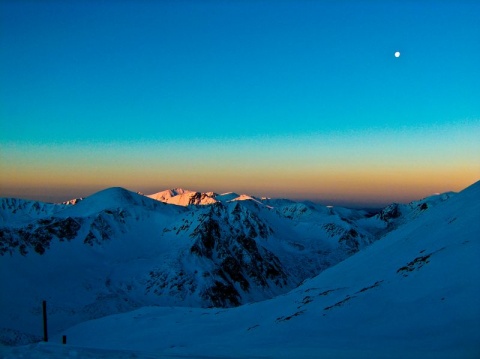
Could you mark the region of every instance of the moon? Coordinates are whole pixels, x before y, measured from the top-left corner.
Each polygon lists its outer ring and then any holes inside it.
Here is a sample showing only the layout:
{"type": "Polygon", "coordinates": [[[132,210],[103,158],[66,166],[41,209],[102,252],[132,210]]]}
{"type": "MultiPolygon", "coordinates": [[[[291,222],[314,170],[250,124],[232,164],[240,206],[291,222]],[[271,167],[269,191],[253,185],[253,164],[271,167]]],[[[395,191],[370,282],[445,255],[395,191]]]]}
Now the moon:
{"type": "Polygon", "coordinates": [[[400,57],[400,52],[398,51],[396,51],[394,55],[396,58],[400,57]]]}

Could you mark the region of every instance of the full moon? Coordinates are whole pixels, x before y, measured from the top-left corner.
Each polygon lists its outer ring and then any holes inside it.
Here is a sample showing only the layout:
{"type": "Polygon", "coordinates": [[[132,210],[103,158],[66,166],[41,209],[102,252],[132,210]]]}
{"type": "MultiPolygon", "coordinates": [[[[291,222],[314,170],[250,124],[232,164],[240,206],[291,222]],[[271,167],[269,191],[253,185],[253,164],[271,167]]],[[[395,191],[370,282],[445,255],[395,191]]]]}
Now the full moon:
{"type": "Polygon", "coordinates": [[[397,52],[396,51],[394,55],[396,58],[400,57],[400,52],[398,51],[397,52]]]}

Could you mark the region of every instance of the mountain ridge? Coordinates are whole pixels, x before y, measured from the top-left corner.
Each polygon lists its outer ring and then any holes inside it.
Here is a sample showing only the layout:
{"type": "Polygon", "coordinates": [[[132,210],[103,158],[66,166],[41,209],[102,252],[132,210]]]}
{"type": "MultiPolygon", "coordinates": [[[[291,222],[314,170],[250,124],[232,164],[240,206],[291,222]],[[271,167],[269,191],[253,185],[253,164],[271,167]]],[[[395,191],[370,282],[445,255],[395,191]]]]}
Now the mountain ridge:
{"type": "MultiPolygon", "coordinates": [[[[32,297],[14,301],[5,301],[0,317],[7,326],[0,330],[0,338],[4,343],[17,344],[31,341],[35,334],[28,330],[38,318],[39,313],[30,318],[19,319],[11,313],[33,311],[47,291],[54,310],[52,324],[57,331],[83,321],[130,310],[148,305],[198,307],[229,307],[261,301],[289,292],[303,282],[360,251],[383,236],[430,211],[434,207],[455,197],[451,194],[431,197],[405,205],[392,217],[392,210],[372,216],[364,211],[335,207],[327,207],[308,202],[239,196],[235,193],[217,194],[207,192],[208,198],[219,197],[223,200],[207,204],[172,205],[122,188],[110,188],[98,192],[75,204],[47,205],[48,212],[40,205],[10,206],[12,200],[0,199],[0,218],[7,218],[0,228],[0,238],[3,274],[21,267],[24,275],[20,277],[1,276],[2,286],[10,286],[18,296],[25,287],[36,283],[45,287],[32,286],[32,297]],[[75,301],[68,300],[63,288],[71,288],[75,282],[78,294],[75,301]],[[58,279],[49,284],[44,278],[50,276],[58,279]],[[89,273],[83,273],[77,268],[86,268],[89,273]],[[24,213],[21,208],[30,210],[24,213]]],[[[196,192],[176,189],[183,194],[196,192]]]]}
{"type": "Polygon", "coordinates": [[[459,193],[423,211],[370,246],[314,277],[306,280],[298,287],[286,294],[269,300],[229,309],[142,308],[136,311],[80,324],[66,331],[76,348],[130,350],[139,354],[153,352],[165,355],[218,357],[313,358],[324,357],[347,358],[357,357],[382,358],[476,358],[480,352],[480,310],[478,306],[480,275],[480,181],[459,193]]]}

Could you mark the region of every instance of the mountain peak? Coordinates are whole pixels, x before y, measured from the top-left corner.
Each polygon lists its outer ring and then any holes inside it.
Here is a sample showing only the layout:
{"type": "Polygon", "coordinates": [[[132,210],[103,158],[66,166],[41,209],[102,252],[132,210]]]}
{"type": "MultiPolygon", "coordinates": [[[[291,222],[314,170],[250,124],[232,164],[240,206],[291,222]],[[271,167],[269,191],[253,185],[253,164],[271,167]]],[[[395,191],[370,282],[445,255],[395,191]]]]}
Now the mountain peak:
{"type": "Polygon", "coordinates": [[[148,197],[159,201],[166,202],[171,198],[176,196],[195,192],[190,190],[186,190],[182,188],[175,188],[171,189],[168,189],[152,194],[146,196],[148,197]]]}
{"type": "Polygon", "coordinates": [[[127,208],[133,206],[143,206],[150,207],[155,206],[157,202],[146,197],[121,187],[112,187],[100,191],[93,194],[76,203],[76,205],[66,209],[66,213],[69,215],[92,213],[98,212],[107,208],[127,208]]]}

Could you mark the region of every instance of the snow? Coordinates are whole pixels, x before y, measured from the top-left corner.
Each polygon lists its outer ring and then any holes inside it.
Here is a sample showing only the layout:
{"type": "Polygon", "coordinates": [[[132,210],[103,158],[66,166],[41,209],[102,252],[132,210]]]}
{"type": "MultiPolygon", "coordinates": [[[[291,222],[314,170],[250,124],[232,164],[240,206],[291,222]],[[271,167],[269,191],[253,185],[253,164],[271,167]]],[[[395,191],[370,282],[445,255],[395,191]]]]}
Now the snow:
{"type": "Polygon", "coordinates": [[[64,206],[66,208],[56,215],[64,218],[68,217],[92,215],[105,210],[114,209],[124,209],[139,208],[147,210],[154,210],[165,207],[162,203],[120,187],[113,187],[98,192],[73,205],[64,206]]]}
{"type": "Polygon", "coordinates": [[[239,195],[234,192],[228,192],[221,194],[217,194],[214,192],[199,192],[178,188],[162,191],[146,196],[148,197],[165,203],[179,205],[179,206],[200,205],[207,205],[219,202],[226,203],[236,201],[248,201],[246,200],[254,201],[260,204],[267,204],[268,207],[273,208],[270,202],[275,203],[275,207],[289,203],[294,203],[293,201],[287,200],[274,200],[264,197],[261,199],[245,194],[239,195]]]}
{"type": "Polygon", "coordinates": [[[166,190],[153,194],[146,196],[155,200],[170,204],[174,204],[179,206],[200,205],[206,205],[216,203],[217,201],[215,198],[216,194],[212,192],[202,193],[184,189],[178,188],[174,188],[176,189],[166,190]]]}
{"type": "Polygon", "coordinates": [[[136,311],[80,324],[66,332],[73,345],[98,348],[120,348],[128,350],[145,350],[168,354],[217,356],[248,357],[252,355],[271,357],[319,357],[333,354],[337,357],[393,357],[477,357],[480,352],[480,308],[477,303],[480,296],[480,220],[480,184],[478,183],[454,198],[434,208],[422,217],[411,221],[364,250],[322,273],[286,295],[262,302],[227,310],[174,308],[143,308],[136,311]],[[399,270],[417,259],[428,255],[429,259],[412,267],[411,271],[399,270]]]}
{"type": "MultiPolygon", "coordinates": [[[[340,218],[349,215],[360,235],[374,229],[382,234],[382,238],[288,292],[270,299],[227,309],[171,306],[142,306],[135,310],[81,322],[52,334],[52,343],[42,343],[19,347],[0,347],[4,358],[142,357],[235,358],[322,358],[478,358],[480,353],[480,260],[480,181],[456,195],[439,196],[400,206],[402,216],[383,221],[377,216],[367,219],[357,212],[344,209],[317,208],[309,204],[292,204],[270,210],[261,205],[256,213],[283,235],[262,242],[269,249],[282,248],[292,256],[283,260],[291,264],[305,265],[297,256],[304,251],[294,244],[305,246],[309,250],[320,244],[317,235],[327,223],[331,234],[347,225],[340,218]],[[59,346],[63,334],[67,335],[69,345],[59,346]],[[421,209],[426,202],[428,209],[421,209]]],[[[120,236],[94,250],[79,243],[76,247],[57,242],[45,256],[26,256],[31,262],[26,267],[36,266],[39,271],[45,264],[42,260],[63,253],[66,262],[75,255],[85,260],[82,267],[100,280],[98,261],[106,260],[102,252],[117,251],[117,260],[132,248],[127,239],[120,236]]],[[[166,226],[172,218],[189,218],[190,213],[174,206],[164,206],[159,209],[144,212],[139,204],[134,211],[141,218],[154,217],[156,222],[166,226]]],[[[158,253],[177,245],[180,252],[180,237],[170,236],[168,241],[159,242],[153,238],[135,253],[140,264],[159,257],[141,258],[161,242],[158,253]]],[[[2,287],[17,293],[28,283],[10,283],[2,276],[2,287]]],[[[140,230],[148,222],[144,219],[137,223],[127,222],[134,230],[140,230]]],[[[2,257],[2,263],[10,262],[2,270],[13,268],[14,258],[2,257]]],[[[116,280],[127,274],[117,266],[116,280]]],[[[116,190],[119,196],[115,201],[124,201],[124,192],[116,190]]],[[[58,291],[75,292],[73,288],[58,288],[58,291]]],[[[70,270],[69,275],[73,275],[78,262],[70,270]]],[[[71,208],[87,203],[88,198],[71,208]]],[[[149,238],[150,232],[139,238],[149,238]]],[[[11,300],[20,300],[17,294],[11,300]]]]}
{"type": "MultiPolygon", "coordinates": [[[[53,212],[46,212],[47,217],[57,221],[72,219],[82,226],[74,239],[65,241],[52,240],[44,254],[40,256],[30,248],[26,256],[20,256],[16,250],[2,258],[0,265],[0,281],[3,288],[9,288],[10,295],[1,299],[0,319],[9,332],[2,332],[2,337],[11,337],[8,342],[26,343],[37,331],[36,327],[41,320],[39,306],[42,300],[48,299],[51,330],[58,331],[85,320],[130,310],[146,305],[166,305],[201,306],[210,305],[201,299],[198,289],[191,292],[178,273],[185,273],[183,278],[192,279],[197,289],[209,284],[202,274],[215,272],[216,264],[204,258],[197,258],[190,254],[195,229],[209,216],[210,207],[186,208],[164,204],[121,188],[111,188],[97,193],[73,206],[60,206],[53,212]],[[89,245],[84,242],[92,232],[96,239],[89,245]],[[29,288],[29,296],[24,296],[25,288],[29,288]],[[166,288],[162,290],[163,282],[169,283],[166,288]],[[179,285],[183,286],[182,290],[173,289],[179,285]]],[[[316,252],[304,250],[300,253],[293,245],[299,245],[296,241],[276,236],[263,241],[263,247],[280,256],[291,274],[290,286],[279,288],[256,289],[242,295],[241,302],[261,300],[286,291],[308,276],[314,275],[323,263],[297,268],[298,257],[313,258],[316,252]]],[[[233,212],[240,203],[226,203],[224,229],[249,233],[249,222],[258,233],[257,224],[269,223],[288,235],[289,220],[261,207],[252,207],[253,213],[241,203],[238,221],[233,219],[233,212]]],[[[45,213],[40,209],[29,216],[27,222],[33,226],[31,232],[36,236],[41,225],[32,219],[44,220],[45,213]]],[[[18,211],[13,215],[7,209],[1,213],[11,214],[9,224],[17,223],[20,227],[24,224],[22,211],[18,211]]],[[[321,248],[323,244],[310,240],[310,249],[321,248]]],[[[291,237],[303,236],[296,230],[291,237]]]]}
{"type": "Polygon", "coordinates": [[[193,193],[195,191],[185,190],[181,188],[173,188],[175,189],[166,190],[149,195],[146,196],[159,201],[167,201],[173,197],[180,195],[185,194],[193,193]]]}
{"type": "Polygon", "coordinates": [[[21,226],[43,216],[52,215],[66,208],[67,205],[46,203],[35,201],[31,201],[14,198],[0,198],[0,225],[21,226]]]}
{"type": "Polygon", "coordinates": [[[227,202],[232,200],[235,198],[239,197],[240,196],[236,193],[232,192],[228,192],[226,193],[225,193],[218,195],[215,197],[218,201],[223,202],[227,202]]]}

